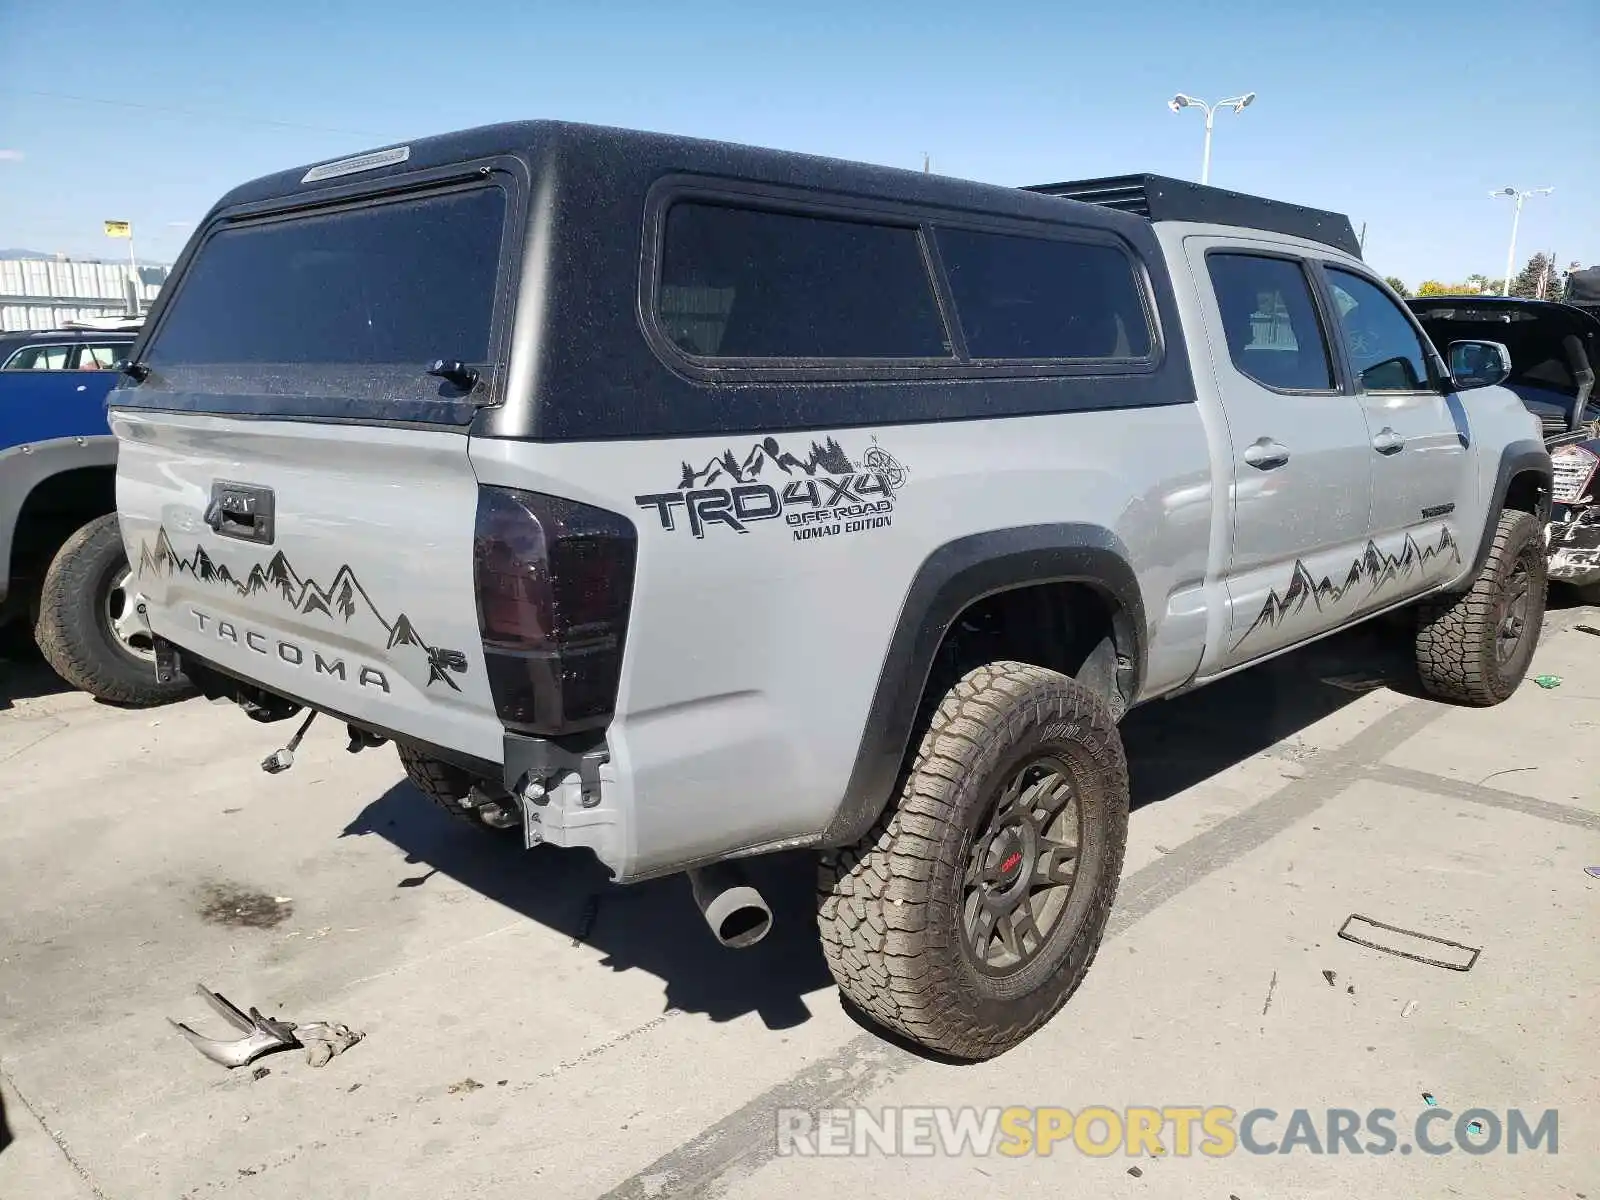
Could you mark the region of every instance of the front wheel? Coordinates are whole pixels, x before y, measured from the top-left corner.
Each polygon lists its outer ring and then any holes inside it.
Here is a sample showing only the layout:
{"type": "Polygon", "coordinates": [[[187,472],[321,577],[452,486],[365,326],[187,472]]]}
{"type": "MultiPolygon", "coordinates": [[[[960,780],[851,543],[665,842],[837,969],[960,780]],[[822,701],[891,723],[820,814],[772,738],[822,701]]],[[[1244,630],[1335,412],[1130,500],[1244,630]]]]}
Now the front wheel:
{"type": "Polygon", "coordinates": [[[1059,673],[1022,663],[996,662],[972,670],[946,693],[924,734],[901,793],[859,845],[825,854],[819,870],[819,921],[826,958],[844,996],[876,1022],[932,1050],[963,1059],[989,1059],[1017,1045],[1050,1019],[1082,981],[1100,944],[1121,871],[1128,821],[1128,778],[1121,742],[1107,706],[1082,685],[1059,673]]]}
{"type": "Polygon", "coordinates": [[[52,559],[44,579],[34,633],[41,652],[58,675],[77,688],[105,701],[134,706],[154,706],[187,696],[190,687],[181,677],[165,684],[157,681],[153,638],[138,609],[133,577],[114,512],[89,522],[71,536],[52,559]]]}
{"type": "Polygon", "coordinates": [[[1415,643],[1417,664],[1423,688],[1435,696],[1466,705],[1493,706],[1510,697],[1524,679],[1537,645],[1545,612],[1547,585],[1547,553],[1542,525],[1533,514],[1508,509],[1500,514],[1485,561],[1468,592],[1424,604],[1419,610],[1415,643]]]}

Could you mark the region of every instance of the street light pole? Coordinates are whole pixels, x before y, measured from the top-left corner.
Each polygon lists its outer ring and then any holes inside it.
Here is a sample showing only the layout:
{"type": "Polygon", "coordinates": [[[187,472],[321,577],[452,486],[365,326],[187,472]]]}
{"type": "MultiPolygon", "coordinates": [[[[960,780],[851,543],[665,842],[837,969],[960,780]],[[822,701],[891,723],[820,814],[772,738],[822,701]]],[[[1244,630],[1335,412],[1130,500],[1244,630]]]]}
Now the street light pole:
{"type": "Polygon", "coordinates": [[[1241,112],[1255,100],[1256,93],[1250,92],[1243,95],[1210,104],[1181,93],[1174,96],[1168,103],[1168,107],[1175,113],[1185,108],[1194,107],[1201,109],[1204,115],[1204,148],[1200,184],[1208,184],[1214,117],[1217,111],[1224,108],[1231,108],[1236,114],[1241,112]]]}
{"type": "Polygon", "coordinates": [[[1520,191],[1512,186],[1489,193],[1491,197],[1507,196],[1514,198],[1514,209],[1511,235],[1505,273],[1502,286],[1502,296],[1508,296],[1514,268],[1516,244],[1521,211],[1526,198],[1537,195],[1547,195],[1554,191],[1553,187],[1538,188],[1520,191]]]}

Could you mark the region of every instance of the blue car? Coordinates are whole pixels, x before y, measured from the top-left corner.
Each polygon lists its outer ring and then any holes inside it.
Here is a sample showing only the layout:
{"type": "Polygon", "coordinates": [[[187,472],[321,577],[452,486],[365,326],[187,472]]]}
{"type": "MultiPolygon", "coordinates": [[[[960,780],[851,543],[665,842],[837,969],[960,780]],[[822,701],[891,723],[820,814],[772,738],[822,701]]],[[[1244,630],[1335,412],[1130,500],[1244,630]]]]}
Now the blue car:
{"type": "Polygon", "coordinates": [[[0,334],[0,624],[25,621],[49,664],[65,681],[104,700],[129,705],[151,705],[177,698],[184,690],[178,684],[157,682],[152,639],[142,620],[115,514],[115,442],[106,423],[105,399],[118,377],[116,362],[125,357],[136,336],[136,327],[123,329],[67,329],[0,334]]]}

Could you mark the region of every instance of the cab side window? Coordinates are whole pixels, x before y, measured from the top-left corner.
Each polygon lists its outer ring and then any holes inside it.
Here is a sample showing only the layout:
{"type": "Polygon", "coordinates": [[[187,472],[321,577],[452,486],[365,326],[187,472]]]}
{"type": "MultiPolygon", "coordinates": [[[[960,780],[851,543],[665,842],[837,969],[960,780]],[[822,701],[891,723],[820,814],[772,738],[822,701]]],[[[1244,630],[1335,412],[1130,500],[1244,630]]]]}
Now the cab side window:
{"type": "Polygon", "coordinates": [[[1285,259],[1241,253],[1212,253],[1206,258],[1233,365],[1244,375],[1265,387],[1285,392],[1332,391],[1336,386],[1327,344],[1304,269],[1299,263],[1285,259]]]}
{"type": "Polygon", "coordinates": [[[1342,336],[1363,392],[1400,392],[1429,390],[1432,380],[1427,349],[1403,311],[1374,284],[1354,273],[1330,267],[1326,271],[1342,336]]]}

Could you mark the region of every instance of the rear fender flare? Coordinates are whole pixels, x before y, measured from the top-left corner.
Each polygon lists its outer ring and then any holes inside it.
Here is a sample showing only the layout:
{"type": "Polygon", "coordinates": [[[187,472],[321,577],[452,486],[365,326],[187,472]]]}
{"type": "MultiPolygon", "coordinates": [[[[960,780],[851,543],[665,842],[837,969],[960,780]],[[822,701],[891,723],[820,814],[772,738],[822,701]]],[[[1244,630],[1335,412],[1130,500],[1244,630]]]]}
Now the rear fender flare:
{"type": "Polygon", "coordinates": [[[867,833],[890,798],[900,772],[937,651],[956,618],[973,603],[1001,592],[1037,584],[1082,582],[1102,594],[1113,614],[1113,634],[1118,655],[1129,663],[1115,674],[1124,700],[1131,705],[1142,686],[1146,647],[1146,627],[1142,595],[1125,546],[1115,534],[1101,526],[1068,523],[1016,527],[963,537],[939,547],[922,563],[909,588],[881,667],[852,772],[843,797],[819,840],[825,846],[851,845],[867,833]]]}

